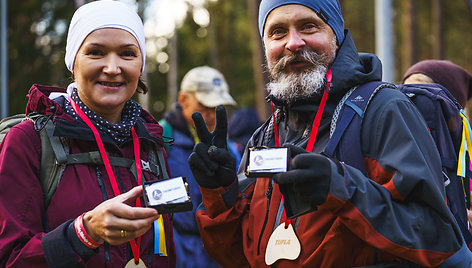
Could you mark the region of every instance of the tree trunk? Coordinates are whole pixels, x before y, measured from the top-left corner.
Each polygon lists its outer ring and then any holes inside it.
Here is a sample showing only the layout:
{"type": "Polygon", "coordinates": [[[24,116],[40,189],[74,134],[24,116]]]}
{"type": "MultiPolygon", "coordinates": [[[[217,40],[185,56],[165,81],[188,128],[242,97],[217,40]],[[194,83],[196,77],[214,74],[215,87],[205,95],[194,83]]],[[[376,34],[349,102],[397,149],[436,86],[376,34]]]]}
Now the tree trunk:
{"type": "Polygon", "coordinates": [[[268,78],[263,71],[264,58],[264,54],[262,42],[258,29],[258,11],[261,0],[247,0],[251,21],[250,19],[251,37],[251,44],[253,56],[252,58],[253,64],[254,74],[254,78],[256,87],[255,89],[257,110],[260,118],[264,121],[270,114],[270,107],[265,100],[266,95],[265,90],[265,85],[268,81],[268,78]]]}
{"type": "Polygon", "coordinates": [[[441,0],[433,0],[432,5],[432,31],[434,36],[433,49],[433,58],[438,59],[442,59],[443,57],[443,33],[442,35],[443,25],[442,20],[443,14],[442,9],[443,1],[441,0]]]}
{"type": "MultiPolygon", "coordinates": [[[[151,90],[150,90],[146,93],[148,94],[138,94],[138,100],[141,106],[148,111],[151,112],[150,108],[151,90]]],[[[144,18],[144,8],[146,3],[145,3],[142,1],[137,1],[138,7],[138,15],[142,18],[144,18]]],[[[147,69],[146,67],[144,71],[142,74],[142,79],[145,81],[149,80],[148,79],[147,69]]]]}
{"type": "Polygon", "coordinates": [[[403,31],[402,30],[403,38],[403,42],[401,46],[401,53],[402,59],[401,72],[402,76],[410,66],[414,64],[418,60],[417,53],[416,39],[417,25],[415,16],[416,14],[415,0],[405,0],[403,3],[403,31]]]}
{"type": "Polygon", "coordinates": [[[168,95],[166,107],[172,107],[173,103],[177,102],[177,95],[178,87],[177,89],[178,79],[177,75],[178,71],[178,49],[177,36],[177,32],[174,32],[173,36],[169,40],[168,48],[169,58],[169,71],[167,74],[168,88],[167,97],[168,95]]]}

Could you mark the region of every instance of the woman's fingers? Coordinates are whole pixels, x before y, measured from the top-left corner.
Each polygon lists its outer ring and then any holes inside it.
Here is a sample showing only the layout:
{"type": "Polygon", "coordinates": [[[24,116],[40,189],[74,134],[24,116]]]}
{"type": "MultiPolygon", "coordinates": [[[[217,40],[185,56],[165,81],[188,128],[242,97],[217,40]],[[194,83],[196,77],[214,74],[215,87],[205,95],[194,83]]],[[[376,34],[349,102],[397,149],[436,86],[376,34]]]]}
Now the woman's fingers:
{"type": "Polygon", "coordinates": [[[130,205],[134,204],[137,198],[140,198],[138,197],[142,196],[143,192],[142,186],[136,186],[130,190],[111,199],[109,200],[113,200],[115,199],[122,203],[124,203],[130,205]]]}
{"type": "Polygon", "coordinates": [[[152,225],[152,224],[159,216],[158,212],[153,208],[135,207],[128,205],[128,203],[134,203],[136,199],[142,195],[142,186],[137,186],[129,191],[109,200],[103,202],[91,211],[87,212],[84,216],[84,226],[88,234],[94,239],[102,239],[113,245],[121,244],[137,237],[145,233],[152,225]]]}

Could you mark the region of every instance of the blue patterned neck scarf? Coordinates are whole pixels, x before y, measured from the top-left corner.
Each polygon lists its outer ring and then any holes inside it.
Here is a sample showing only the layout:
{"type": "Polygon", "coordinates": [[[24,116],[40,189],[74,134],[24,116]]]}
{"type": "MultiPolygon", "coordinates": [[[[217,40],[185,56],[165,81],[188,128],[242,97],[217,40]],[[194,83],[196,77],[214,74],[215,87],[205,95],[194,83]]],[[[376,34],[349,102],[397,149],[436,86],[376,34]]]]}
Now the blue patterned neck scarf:
{"type": "MultiPolygon", "coordinates": [[[[126,102],[123,108],[121,116],[121,121],[116,124],[111,123],[107,121],[87,107],[80,99],[77,92],[75,87],[71,93],[71,97],[87,116],[98,130],[102,133],[106,133],[118,144],[122,143],[131,136],[131,128],[136,122],[143,108],[137,103],[131,99],[126,102]]],[[[66,102],[64,108],[67,114],[71,115],[77,120],[82,120],[74,110],[69,102],[66,102]]]]}

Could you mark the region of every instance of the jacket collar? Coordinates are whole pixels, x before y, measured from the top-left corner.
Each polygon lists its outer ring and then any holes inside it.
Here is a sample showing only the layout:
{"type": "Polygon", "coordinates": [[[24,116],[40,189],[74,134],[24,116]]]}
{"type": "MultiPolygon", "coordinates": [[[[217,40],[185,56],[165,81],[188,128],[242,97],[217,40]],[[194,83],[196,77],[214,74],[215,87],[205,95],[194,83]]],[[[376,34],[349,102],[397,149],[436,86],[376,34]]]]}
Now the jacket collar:
{"type": "MultiPolygon", "coordinates": [[[[53,92],[66,93],[66,88],[47,86],[34,84],[30,89],[28,95],[27,95],[29,99],[27,104],[26,113],[29,114],[35,112],[43,114],[54,114],[55,126],[54,135],[83,140],[95,140],[93,134],[85,123],[79,120],[75,120],[72,116],[66,114],[62,108],[65,101],[65,97],[58,97],[53,100],[49,99],[49,95],[53,92]]],[[[163,145],[162,134],[162,128],[151,114],[143,109],[138,120],[135,125],[135,129],[137,134],[140,139],[144,139],[162,146],[163,145]]],[[[114,144],[114,141],[107,135],[102,135],[103,142],[114,144]]],[[[124,142],[123,145],[132,140],[130,139],[124,142]]]]}
{"type": "Polygon", "coordinates": [[[371,81],[377,81],[382,79],[382,67],[381,62],[376,55],[368,53],[359,53],[356,48],[353,40],[349,31],[346,28],[345,33],[345,39],[340,48],[338,49],[336,57],[331,67],[333,76],[332,84],[332,88],[330,92],[331,95],[343,95],[350,89],[356,86],[364,84],[371,81]]]}

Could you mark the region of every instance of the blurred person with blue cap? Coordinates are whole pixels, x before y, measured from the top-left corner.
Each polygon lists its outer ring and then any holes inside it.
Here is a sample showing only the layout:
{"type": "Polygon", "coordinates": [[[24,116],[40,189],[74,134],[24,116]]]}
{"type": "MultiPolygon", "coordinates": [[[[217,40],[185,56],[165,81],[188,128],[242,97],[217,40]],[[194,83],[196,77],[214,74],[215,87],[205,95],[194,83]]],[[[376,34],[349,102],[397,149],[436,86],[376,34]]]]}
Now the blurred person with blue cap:
{"type": "Polygon", "coordinates": [[[160,180],[168,165],[163,149],[162,128],[153,116],[132,99],[136,92],[145,94],[148,90],[141,77],[146,64],[145,40],[143,24],[134,7],[118,1],[93,1],[82,6],[75,11],[69,26],[65,56],[65,64],[72,74],[75,81],[66,88],[33,84],[28,94],[27,115],[44,115],[34,123],[26,119],[9,130],[0,146],[0,267],[175,267],[176,259],[171,214],[159,214],[155,208],[144,207],[143,182],[160,180]],[[43,187],[46,180],[55,181],[57,185],[49,199],[45,200],[50,188],[43,187]],[[56,171],[51,179],[43,165],[49,165],[56,171]],[[44,137],[43,127],[47,129],[49,138],[44,137]]]}
{"type": "Polygon", "coordinates": [[[349,30],[345,29],[339,3],[335,0],[262,0],[259,9],[259,30],[265,50],[266,67],[270,80],[267,85],[268,99],[273,107],[273,114],[254,133],[248,143],[238,171],[233,158],[224,145],[227,131],[225,107],[216,107],[216,125],[213,131],[207,130],[203,116],[195,112],[193,118],[200,141],[187,160],[203,195],[203,203],[197,214],[197,220],[204,245],[210,256],[225,267],[472,267],[472,257],[446,204],[439,154],[424,121],[414,105],[392,85],[380,82],[382,77],[381,62],[375,55],[357,52],[349,30]],[[340,109],[350,109],[352,117],[363,123],[357,133],[347,131],[340,137],[337,127],[340,109]],[[376,92],[372,98],[364,98],[353,90],[369,88],[376,92]]]}
{"type": "MultiPolygon", "coordinates": [[[[197,66],[188,71],[182,79],[178,96],[178,100],[159,122],[163,127],[163,137],[173,142],[165,144],[171,173],[175,177],[181,176],[187,178],[189,192],[194,206],[192,211],[177,213],[173,216],[174,236],[175,246],[178,258],[176,268],[196,268],[200,267],[215,268],[220,266],[209,257],[203,246],[195,218],[196,209],[202,201],[202,197],[198,183],[194,179],[187,162],[194,146],[199,140],[191,117],[193,113],[198,112],[204,116],[208,128],[213,129],[215,125],[215,107],[219,105],[235,106],[236,102],[230,94],[229,87],[223,74],[216,69],[208,66],[197,66]]],[[[238,163],[240,156],[233,142],[227,140],[226,144],[238,163]]]]}

